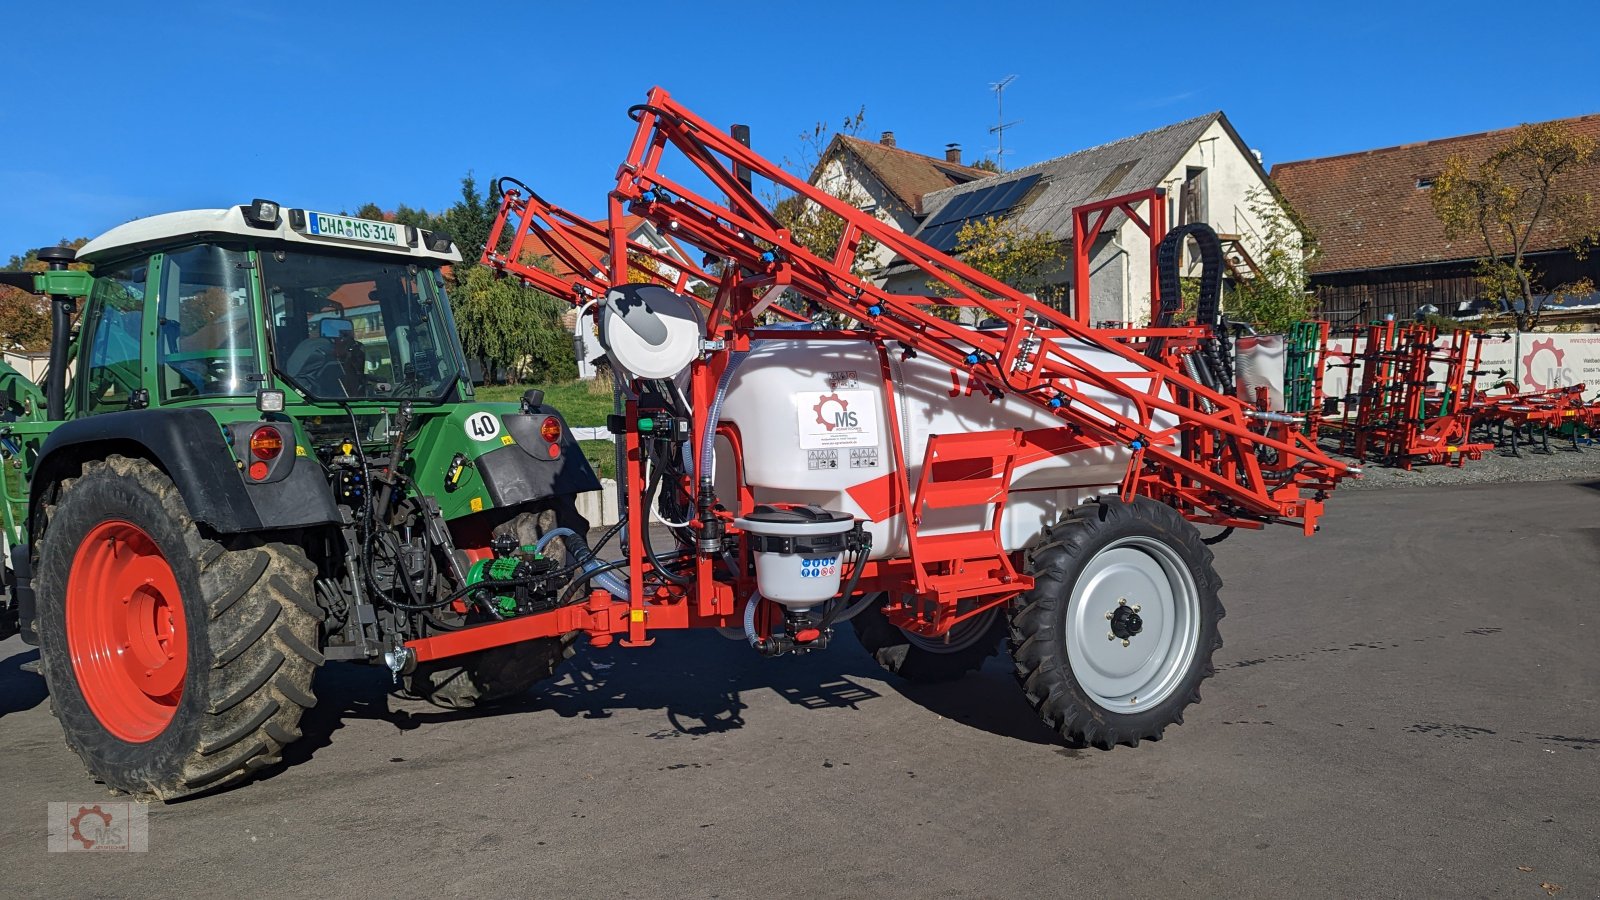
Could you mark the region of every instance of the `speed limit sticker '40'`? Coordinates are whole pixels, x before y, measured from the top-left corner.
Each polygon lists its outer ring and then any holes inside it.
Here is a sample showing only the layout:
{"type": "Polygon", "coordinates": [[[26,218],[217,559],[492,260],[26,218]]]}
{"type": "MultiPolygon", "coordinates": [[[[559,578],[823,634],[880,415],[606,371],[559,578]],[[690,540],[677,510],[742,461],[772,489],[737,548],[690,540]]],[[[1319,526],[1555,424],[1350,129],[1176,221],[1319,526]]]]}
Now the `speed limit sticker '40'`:
{"type": "Polygon", "coordinates": [[[464,424],[464,431],[471,440],[482,442],[491,441],[499,435],[501,428],[500,420],[494,415],[486,412],[477,412],[469,415],[464,424]]]}

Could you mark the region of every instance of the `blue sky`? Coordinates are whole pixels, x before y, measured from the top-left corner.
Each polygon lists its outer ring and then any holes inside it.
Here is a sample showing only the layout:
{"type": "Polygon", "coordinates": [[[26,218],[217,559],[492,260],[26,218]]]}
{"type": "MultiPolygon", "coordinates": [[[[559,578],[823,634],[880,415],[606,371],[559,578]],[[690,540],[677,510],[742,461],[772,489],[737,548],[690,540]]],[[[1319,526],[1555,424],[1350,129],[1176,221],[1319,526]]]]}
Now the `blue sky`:
{"type": "Polygon", "coordinates": [[[598,217],[631,131],[624,110],[658,82],[714,123],[750,122],[757,149],[774,159],[796,152],[798,133],[866,106],[868,136],[893,129],[901,147],[937,155],[948,141],[962,143],[968,160],[992,148],[996,109],[989,83],[1016,74],[1006,96],[1008,166],[1024,165],[1220,108],[1270,164],[1600,111],[1599,5],[1594,2],[1284,2],[1260,4],[938,2],[682,3],[368,3],[357,0],[265,3],[183,1],[138,7],[131,3],[17,4],[6,11],[0,82],[0,257],[158,212],[241,203],[257,195],[308,208],[348,209],[367,201],[439,208],[454,200],[462,173],[517,176],[556,202],[598,217]]]}

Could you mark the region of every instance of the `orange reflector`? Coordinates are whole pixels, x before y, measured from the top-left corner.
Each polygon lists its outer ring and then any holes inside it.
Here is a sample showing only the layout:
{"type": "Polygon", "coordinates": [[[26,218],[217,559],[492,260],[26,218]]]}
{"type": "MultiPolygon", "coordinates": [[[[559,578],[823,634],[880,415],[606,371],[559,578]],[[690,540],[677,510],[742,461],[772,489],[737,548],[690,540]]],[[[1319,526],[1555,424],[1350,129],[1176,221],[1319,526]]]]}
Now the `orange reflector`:
{"type": "Polygon", "coordinates": [[[561,424],[559,420],[552,416],[548,416],[541,422],[540,432],[541,437],[548,442],[553,443],[557,442],[561,435],[561,424]]]}
{"type": "Polygon", "coordinates": [[[269,466],[264,462],[258,461],[251,464],[249,468],[249,475],[252,480],[261,480],[267,477],[269,473],[269,466]]]}
{"type": "Polygon", "coordinates": [[[251,434],[250,445],[251,454],[259,460],[268,461],[274,459],[282,452],[284,444],[283,438],[276,429],[264,426],[257,429],[251,434]]]}

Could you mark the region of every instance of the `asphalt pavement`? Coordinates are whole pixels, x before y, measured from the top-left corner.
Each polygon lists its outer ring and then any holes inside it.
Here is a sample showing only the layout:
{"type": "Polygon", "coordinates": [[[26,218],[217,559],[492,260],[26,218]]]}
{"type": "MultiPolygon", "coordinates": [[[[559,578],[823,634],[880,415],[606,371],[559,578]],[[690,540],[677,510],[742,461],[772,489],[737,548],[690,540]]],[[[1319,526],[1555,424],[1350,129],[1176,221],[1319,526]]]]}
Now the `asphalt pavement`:
{"type": "Polygon", "coordinates": [[[183,896],[855,897],[1600,896],[1600,481],[1348,492],[1332,498],[1322,534],[1309,540],[1288,529],[1238,535],[1216,548],[1228,617],[1205,700],[1164,741],[1109,752],[1066,750],[1037,722],[1001,659],[958,685],[919,688],[882,673],[848,634],[811,658],[766,660],[713,633],[664,634],[653,648],[582,651],[552,684],[490,714],[459,715],[388,697],[386,673],[343,666],[324,669],[315,708],[288,765],[241,789],[149,809],[149,852],[123,855],[47,852],[47,801],[110,801],[63,744],[39,679],[20,668],[37,654],[14,639],[0,644],[0,893],[24,897],[183,896]]]}

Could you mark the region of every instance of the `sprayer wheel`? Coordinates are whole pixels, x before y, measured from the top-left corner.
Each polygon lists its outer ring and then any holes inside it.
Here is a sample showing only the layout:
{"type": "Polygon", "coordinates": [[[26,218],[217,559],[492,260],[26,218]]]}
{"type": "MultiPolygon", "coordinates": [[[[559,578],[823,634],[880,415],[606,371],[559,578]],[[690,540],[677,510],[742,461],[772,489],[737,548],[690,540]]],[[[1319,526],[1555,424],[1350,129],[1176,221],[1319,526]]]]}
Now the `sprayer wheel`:
{"type": "Polygon", "coordinates": [[[936,683],[953,681],[981,668],[984,661],[998,652],[1005,629],[1004,617],[998,607],[956,625],[943,638],[929,638],[906,631],[892,624],[883,613],[880,602],[869,606],[851,620],[856,636],[863,646],[884,669],[912,681],[923,683],[936,683]]]}
{"type": "Polygon", "coordinates": [[[1159,739],[1168,725],[1183,723],[1183,710],[1200,700],[1199,684],[1213,673],[1212,653],[1222,645],[1217,626],[1224,613],[1217,594],[1222,582],[1212,566],[1212,555],[1193,526],[1174,510],[1144,497],[1127,504],[1110,498],[1078,508],[1046,532],[1043,540],[1027,553],[1027,572],[1036,580],[1033,588],[1012,601],[1010,643],[1017,677],[1041,718],[1071,745],[1104,748],[1159,739]]]}

